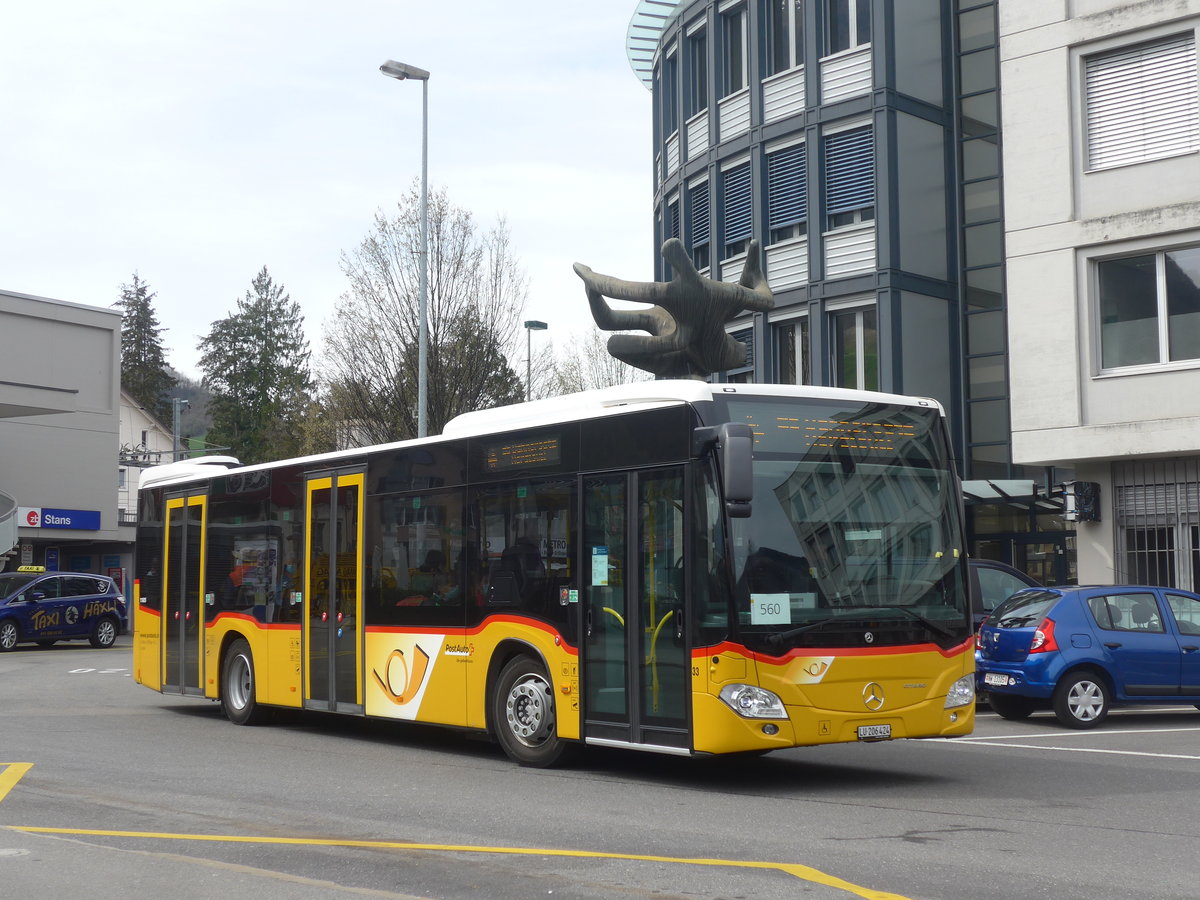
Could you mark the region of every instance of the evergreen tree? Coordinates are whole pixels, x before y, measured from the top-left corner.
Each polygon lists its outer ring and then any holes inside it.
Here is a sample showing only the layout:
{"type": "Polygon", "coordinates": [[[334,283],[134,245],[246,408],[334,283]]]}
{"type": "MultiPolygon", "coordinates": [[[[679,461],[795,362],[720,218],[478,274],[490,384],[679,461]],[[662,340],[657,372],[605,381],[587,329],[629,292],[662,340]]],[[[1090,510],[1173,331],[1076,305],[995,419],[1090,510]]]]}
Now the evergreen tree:
{"type": "Polygon", "coordinates": [[[164,329],[159,324],[152,303],[156,295],[135,271],[131,284],[122,284],[120,298],[113,306],[122,309],[121,352],[121,386],[135,399],[161,422],[170,425],[172,411],[170,394],[178,381],[168,368],[161,338],[164,329]]]}
{"type": "MultiPolygon", "coordinates": [[[[420,251],[419,194],[415,186],[400,203],[394,219],[377,213],[374,231],[353,252],[342,255],[342,268],[351,284],[325,334],[324,375],[336,404],[332,408],[341,423],[335,432],[361,445],[416,437],[418,417],[418,358],[420,251]]],[[[428,353],[427,372],[428,433],[437,435],[451,417],[463,412],[521,401],[525,393],[522,379],[510,361],[521,351],[519,322],[526,295],[526,280],[513,255],[504,221],[483,235],[478,232],[470,212],[453,205],[443,189],[429,195],[428,353]]]]}
{"type": "Polygon", "coordinates": [[[243,463],[250,464],[299,455],[303,440],[303,419],[310,405],[313,386],[309,367],[310,351],[303,331],[303,315],[282,284],[276,285],[264,265],[234,313],[214,323],[209,333],[200,343],[204,387],[213,393],[208,407],[212,422],[208,442],[228,446],[243,463]]]}

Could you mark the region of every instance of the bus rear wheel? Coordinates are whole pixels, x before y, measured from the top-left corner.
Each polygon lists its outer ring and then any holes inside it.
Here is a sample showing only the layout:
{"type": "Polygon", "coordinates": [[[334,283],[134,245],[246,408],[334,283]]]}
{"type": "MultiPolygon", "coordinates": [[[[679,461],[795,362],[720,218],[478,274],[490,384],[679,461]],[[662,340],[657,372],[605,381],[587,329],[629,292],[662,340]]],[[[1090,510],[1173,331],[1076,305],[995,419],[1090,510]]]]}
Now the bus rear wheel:
{"type": "Polygon", "coordinates": [[[505,665],[497,679],[493,696],[492,721],[497,739],[507,755],[522,766],[549,767],[559,763],[567,749],[567,743],[558,738],[554,693],[546,672],[539,662],[527,656],[518,656],[505,665]]]}
{"type": "Polygon", "coordinates": [[[231,643],[222,662],[221,691],[221,703],[223,711],[229,720],[235,725],[255,725],[267,720],[267,711],[257,703],[253,657],[248,643],[245,639],[239,638],[231,643]]]}

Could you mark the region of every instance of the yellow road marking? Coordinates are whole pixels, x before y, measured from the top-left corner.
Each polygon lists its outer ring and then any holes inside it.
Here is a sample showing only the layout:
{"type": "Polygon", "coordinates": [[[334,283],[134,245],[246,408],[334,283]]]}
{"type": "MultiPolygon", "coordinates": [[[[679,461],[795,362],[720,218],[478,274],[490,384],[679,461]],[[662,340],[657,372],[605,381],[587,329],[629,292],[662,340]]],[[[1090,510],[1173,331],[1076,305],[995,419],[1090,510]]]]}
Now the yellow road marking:
{"type": "Polygon", "coordinates": [[[9,792],[17,783],[32,767],[33,763],[9,763],[0,765],[4,767],[0,774],[0,801],[2,801],[9,792]]]}
{"type": "Polygon", "coordinates": [[[762,861],[676,857],[561,849],[479,846],[340,839],[298,838],[264,836],[185,834],[43,827],[6,825],[12,831],[43,834],[139,838],[143,839],[240,843],[428,851],[624,860],[751,869],[775,869],[809,882],[841,890],[869,900],[908,900],[900,895],[857,885],[805,865],[762,861]]]}

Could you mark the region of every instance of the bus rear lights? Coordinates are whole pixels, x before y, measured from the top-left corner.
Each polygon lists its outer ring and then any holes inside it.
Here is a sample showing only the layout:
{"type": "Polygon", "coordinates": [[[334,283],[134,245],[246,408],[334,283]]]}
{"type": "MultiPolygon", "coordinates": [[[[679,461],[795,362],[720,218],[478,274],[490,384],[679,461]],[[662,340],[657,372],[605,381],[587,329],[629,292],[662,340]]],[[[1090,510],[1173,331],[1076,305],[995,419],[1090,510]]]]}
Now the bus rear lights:
{"type": "Polygon", "coordinates": [[[1057,651],[1059,648],[1054,636],[1054,621],[1048,617],[1043,619],[1042,623],[1034,633],[1029,652],[1030,654],[1057,651]]]}
{"type": "Polygon", "coordinates": [[[948,691],[944,705],[945,709],[957,708],[971,704],[975,701],[975,675],[971,674],[957,680],[948,691]]]}
{"type": "Polygon", "coordinates": [[[742,717],[756,719],[786,719],[787,715],[780,698],[772,692],[753,685],[735,683],[724,686],[720,693],[721,699],[742,717]]]}

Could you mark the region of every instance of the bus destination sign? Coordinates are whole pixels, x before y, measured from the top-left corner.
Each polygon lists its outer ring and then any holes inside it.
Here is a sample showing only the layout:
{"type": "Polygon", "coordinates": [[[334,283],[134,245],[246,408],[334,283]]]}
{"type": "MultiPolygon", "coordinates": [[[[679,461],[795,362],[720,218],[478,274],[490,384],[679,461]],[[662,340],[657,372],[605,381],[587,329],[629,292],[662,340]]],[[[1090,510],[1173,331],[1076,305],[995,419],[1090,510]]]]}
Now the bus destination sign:
{"type": "Polygon", "coordinates": [[[495,472],[539,466],[558,465],[561,460],[561,442],[559,436],[555,435],[524,441],[516,441],[485,445],[485,462],[487,471],[495,472]]]}

